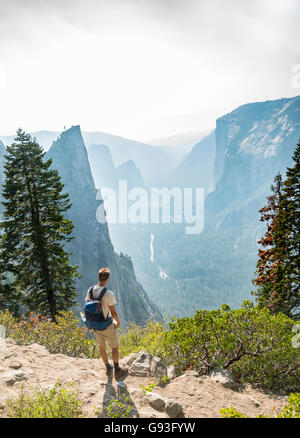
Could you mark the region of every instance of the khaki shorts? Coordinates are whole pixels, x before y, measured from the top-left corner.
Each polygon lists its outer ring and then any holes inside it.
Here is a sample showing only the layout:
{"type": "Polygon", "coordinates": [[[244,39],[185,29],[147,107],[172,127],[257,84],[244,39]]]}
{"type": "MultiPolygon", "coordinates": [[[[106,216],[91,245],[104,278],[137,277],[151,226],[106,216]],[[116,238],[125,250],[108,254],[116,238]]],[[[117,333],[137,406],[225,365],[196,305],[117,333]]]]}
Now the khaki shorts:
{"type": "Polygon", "coordinates": [[[117,330],[114,323],[112,323],[104,330],[94,330],[94,334],[97,342],[99,346],[104,347],[106,347],[106,342],[108,343],[111,348],[115,348],[119,346],[118,335],[117,330]]]}

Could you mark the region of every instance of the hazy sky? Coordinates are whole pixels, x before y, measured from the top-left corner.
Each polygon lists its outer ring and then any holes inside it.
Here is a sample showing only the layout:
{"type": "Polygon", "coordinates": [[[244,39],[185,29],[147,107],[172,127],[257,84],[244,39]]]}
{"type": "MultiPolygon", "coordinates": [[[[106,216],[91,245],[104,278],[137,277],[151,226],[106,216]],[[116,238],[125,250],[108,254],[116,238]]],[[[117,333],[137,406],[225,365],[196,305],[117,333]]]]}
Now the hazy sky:
{"type": "Polygon", "coordinates": [[[0,0],[0,135],[11,134],[20,126],[28,132],[44,129],[59,130],[78,123],[86,131],[102,131],[143,141],[185,132],[200,132],[214,127],[216,118],[244,103],[297,95],[300,90],[292,87],[292,67],[300,63],[300,0],[0,0]]]}

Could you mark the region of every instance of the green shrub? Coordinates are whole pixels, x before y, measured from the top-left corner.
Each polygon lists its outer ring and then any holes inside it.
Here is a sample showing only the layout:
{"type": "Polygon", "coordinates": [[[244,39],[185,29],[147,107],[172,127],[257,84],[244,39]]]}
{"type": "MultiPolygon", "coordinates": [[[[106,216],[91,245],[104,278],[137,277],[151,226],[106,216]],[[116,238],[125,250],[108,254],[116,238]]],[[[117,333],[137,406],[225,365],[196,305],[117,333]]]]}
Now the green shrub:
{"type": "MultiPolygon", "coordinates": [[[[202,374],[209,374],[214,367],[221,367],[231,370],[239,382],[256,384],[268,390],[279,391],[286,393],[296,392],[300,383],[300,369],[299,350],[293,346],[292,339],[295,335],[292,330],[295,322],[283,314],[273,315],[265,308],[261,309],[246,300],[241,309],[234,310],[225,304],[219,310],[197,310],[194,317],[175,319],[167,327],[161,323],[150,321],[142,327],[132,323],[120,336],[120,357],[124,357],[133,352],[144,350],[163,359],[165,363],[175,365],[177,373],[181,373],[190,368],[194,368],[202,374]]],[[[24,344],[37,343],[43,345],[52,353],[60,353],[72,356],[94,358],[99,357],[99,350],[94,338],[88,338],[86,328],[80,326],[78,318],[71,312],[61,312],[55,323],[42,316],[32,314],[27,318],[16,319],[8,311],[0,312],[0,324],[5,326],[6,335],[24,344]]]]}
{"type": "Polygon", "coordinates": [[[8,417],[17,418],[77,418],[82,416],[82,404],[78,399],[78,393],[72,388],[73,384],[69,384],[66,386],[61,385],[61,384],[58,380],[52,389],[44,390],[37,390],[32,394],[26,394],[22,385],[21,392],[17,398],[9,399],[6,403],[5,411],[6,411],[8,417]]]}
{"type": "Polygon", "coordinates": [[[130,323],[124,332],[120,334],[119,338],[120,344],[120,357],[125,357],[129,355],[134,352],[138,352],[141,350],[145,350],[152,355],[156,355],[158,356],[162,355],[161,342],[162,337],[166,331],[166,327],[162,323],[150,321],[144,326],[139,326],[134,323],[130,323]]]}
{"type": "Polygon", "coordinates": [[[87,329],[79,325],[79,320],[72,311],[65,311],[58,314],[56,323],[43,316],[31,313],[28,318],[24,316],[20,319],[14,318],[8,311],[4,312],[0,311],[0,324],[4,326],[6,331],[6,336],[11,338],[25,345],[33,343],[38,343],[46,347],[50,353],[60,353],[71,356],[77,357],[81,356],[90,358],[99,357],[99,351],[96,342],[93,338],[87,339],[87,329]]]}
{"type": "Polygon", "coordinates": [[[103,418],[126,418],[130,417],[132,410],[131,402],[129,398],[125,395],[123,395],[118,399],[114,399],[109,402],[108,404],[109,405],[104,407],[102,414],[101,414],[98,410],[97,415],[103,418]]]}
{"type": "MultiPolygon", "coordinates": [[[[58,314],[56,322],[52,322],[44,316],[31,314],[27,317],[23,316],[19,319],[13,317],[9,311],[4,312],[0,311],[0,325],[4,325],[6,332],[6,336],[11,338],[25,345],[33,343],[38,343],[46,347],[50,353],[60,353],[76,357],[99,358],[99,349],[92,333],[88,339],[88,330],[84,327],[80,326],[79,320],[72,311],[65,311],[58,314]]],[[[161,352],[160,344],[161,338],[166,329],[164,325],[157,322],[149,321],[144,327],[140,326],[134,323],[129,324],[123,333],[120,333],[120,357],[124,357],[132,353],[145,349],[151,354],[159,355],[161,352]]]]}
{"type": "Polygon", "coordinates": [[[178,372],[182,372],[191,367],[195,368],[202,374],[208,374],[214,367],[221,367],[231,370],[238,381],[256,384],[267,389],[288,392],[293,392],[299,388],[300,374],[299,351],[293,347],[292,342],[293,333],[291,328],[296,323],[283,314],[273,315],[266,309],[259,309],[247,300],[239,310],[233,310],[224,304],[220,310],[206,311],[196,311],[194,317],[189,318],[175,319],[171,322],[169,330],[165,332],[161,342],[164,360],[168,363],[175,365],[178,372]]]}
{"type": "Polygon", "coordinates": [[[280,414],[279,413],[278,418],[300,418],[300,393],[292,393],[288,399],[288,403],[284,408],[280,414]]]}
{"type": "Polygon", "coordinates": [[[153,390],[157,385],[157,383],[153,383],[151,384],[147,385],[149,386],[142,385],[142,389],[143,395],[145,395],[152,392],[153,390]]]}
{"type": "Polygon", "coordinates": [[[232,406],[229,408],[223,408],[219,410],[223,418],[247,418],[246,416],[237,410],[233,407],[232,406]]]}
{"type": "MultiPolygon", "coordinates": [[[[274,418],[300,418],[300,393],[292,393],[288,399],[287,398],[288,403],[283,409],[281,413],[274,418]]],[[[249,418],[243,414],[235,409],[232,405],[230,408],[223,408],[219,410],[223,418],[249,418]]],[[[255,418],[269,418],[260,414],[255,418]]]]}

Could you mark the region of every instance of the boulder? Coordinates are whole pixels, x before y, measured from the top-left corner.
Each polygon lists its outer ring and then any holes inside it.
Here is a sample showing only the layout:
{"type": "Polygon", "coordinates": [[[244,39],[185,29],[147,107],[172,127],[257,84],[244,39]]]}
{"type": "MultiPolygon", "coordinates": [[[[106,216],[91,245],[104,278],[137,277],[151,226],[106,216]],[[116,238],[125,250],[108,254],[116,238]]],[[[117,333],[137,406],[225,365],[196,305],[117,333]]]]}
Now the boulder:
{"type": "Polygon", "coordinates": [[[224,387],[230,389],[234,391],[238,391],[239,390],[239,386],[235,380],[233,375],[230,371],[223,368],[216,368],[211,371],[210,376],[212,378],[217,382],[221,383],[224,387]]]}
{"type": "Polygon", "coordinates": [[[19,361],[14,359],[10,359],[12,360],[9,360],[7,364],[9,368],[16,369],[16,370],[21,368],[22,367],[22,363],[19,361]]]}
{"type": "Polygon", "coordinates": [[[137,357],[139,355],[136,353],[131,353],[131,354],[123,359],[122,362],[124,366],[130,367],[137,357]]]}
{"type": "Polygon", "coordinates": [[[150,354],[143,350],[138,353],[138,354],[136,358],[133,362],[129,369],[129,375],[133,376],[142,377],[148,377],[150,373],[151,354],[150,356],[150,354]]]}
{"type": "Polygon", "coordinates": [[[172,418],[180,418],[184,416],[183,411],[181,404],[173,400],[169,399],[165,401],[165,412],[172,418]]]}
{"type": "Polygon", "coordinates": [[[28,375],[23,372],[7,372],[6,374],[2,375],[1,376],[1,380],[8,386],[13,386],[16,382],[21,381],[28,380],[28,375]]]}
{"type": "Polygon", "coordinates": [[[165,401],[159,394],[151,392],[146,395],[146,397],[150,405],[150,406],[159,411],[164,411],[165,407],[165,401]]]}
{"type": "Polygon", "coordinates": [[[157,357],[153,357],[151,360],[150,367],[150,375],[154,377],[158,380],[159,380],[160,385],[162,383],[164,383],[162,379],[164,376],[167,376],[167,368],[163,362],[161,358],[157,357]]]}
{"type": "Polygon", "coordinates": [[[175,378],[176,376],[176,371],[174,366],[172,365],[168,367],[167,368],[167,376],[169,380],[171,380],[175,378]]]}

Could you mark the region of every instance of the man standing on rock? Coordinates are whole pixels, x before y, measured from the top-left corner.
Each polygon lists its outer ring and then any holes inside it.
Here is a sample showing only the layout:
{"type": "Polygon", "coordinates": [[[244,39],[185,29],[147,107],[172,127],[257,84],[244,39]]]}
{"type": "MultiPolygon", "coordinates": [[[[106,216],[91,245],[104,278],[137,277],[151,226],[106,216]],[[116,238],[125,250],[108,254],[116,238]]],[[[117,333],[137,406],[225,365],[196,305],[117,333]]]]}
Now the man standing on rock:
{"type": "Polygon", "coordinates": [[[106,366],[106,373],[109,377],[113,372],[113,367],[109,362],[106,347],[106,341],[112,349],[112,358],[114,365],[115,378],[118,378],[127,373],[127,369],[119,366],[119,344],[117,330],[120,326],[120,321],[115,308],[116,300],[114,294],[111,290],[107,290],[105,287],[108,282],[110,275],[110,270],[107,268],[101,268],[98,273],[99,283],[88,290],[85,301],[92,299],[98,300],[104,288],[106,289],[100,301],[105,319],[112,322],[103,330],[94,330],[95,337],[100,349],[100,355],[106,366]]]}

